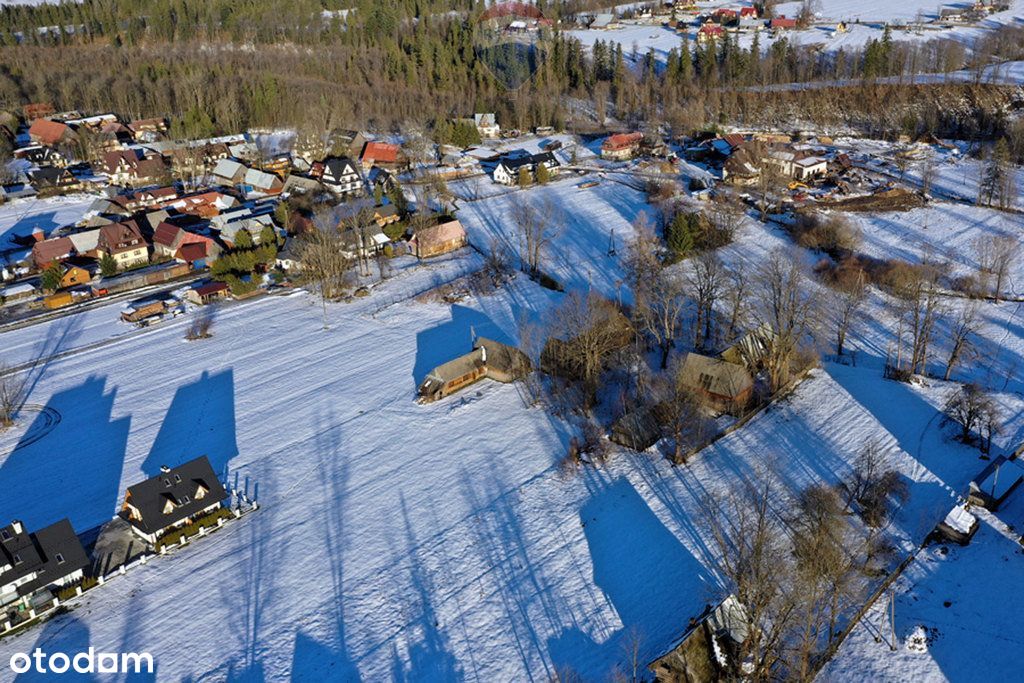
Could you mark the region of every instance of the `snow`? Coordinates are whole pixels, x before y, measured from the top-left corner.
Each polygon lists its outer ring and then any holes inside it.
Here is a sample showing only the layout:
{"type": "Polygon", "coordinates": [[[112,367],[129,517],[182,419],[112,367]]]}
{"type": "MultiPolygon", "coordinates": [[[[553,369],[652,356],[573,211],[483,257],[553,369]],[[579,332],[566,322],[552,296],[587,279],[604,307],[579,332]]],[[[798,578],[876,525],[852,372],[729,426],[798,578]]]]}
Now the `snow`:
{"type": "Polygon", "coordinates": [[[958,505],[952,509],[942,522],[948,527],[963,534],[968,534],[977,520],[963,505],[958,505]]]}
{"type": "Polygon", "coordinates": [[[896,651],[889,649],[893,640],[887,611],[889,599],[880,600],[857,626],[819,677],[823,681],[871,680],[877,681],[1006,680],[1019,665],[1017,654],[1024,643],[1019,636],[1019,618],[1024,608],[1024,598],[1018,588],[1024,577],[1021,548],[1017,535],[1006,524],[1024,522],[1024,497],[1015,492],[997,515],[979,509],[980,528],[968,547],[935,544],[923,550],[895,583],[895,611],[896,651]]]}
{"type": "MultiPolygon", "coordinates": [[[[673,467],[653,454],[615,453],[608,464],[566,476],[557,467],[573,434],[567,423],[524,401],[522,386],[484,382],[432,405],[414,403],[415,388],[431,368],[468,350],[472,333],[515,344],[519,322],[547,315],[562,297],[520,277],[498,292],[452,304],[426,303],[420,293],[481,267],[483,256],[469,249],[422,265],[400,260],[394,276],[354,302],[327,306],[329,330],[322,330],[320,303],[303,290],[219,307],[210,340],[184,342],[188,315],[142,330],[118,322],[119,303],[0,334],[1,361],[27,367],[30,411],[0,442],[0,519],[18,518],[34,529],[67,515],[80,532],[114,515],[126,487],[158,469],[206,453],[218,472],[259,498],[261,509],[200,544],[158,559],[88,594],[66,614],[0,644],[0,663],[21,650],[128,650],[153,652],[161,678],[199,680],[544,680],[571,668],[585,680],[604,680],[626,665],[628,644],[636,635],[644,663],[663,653],[704,607],[723,598],[712,543],[701,523],[708,500],[718,500],[764,465],[772,466],[788,495],[814,482],[836,483],[848,475],[861,446],[874,441],[909,484],[910,495],[887,532],[902,553],[911,552],[961,497],[985,463],[941,428],[940,409],[953,385],[931,380],[916,386],[884,381],[880,370],[894,327],[886,298],[876,291],[850,336],[856,367],[825,363],[785,399],[700,454],[687,467],[673,467]]],[[[549,249],[547,270],[566,285],[624,297],[622,261],[637,213],[650,210],[638,179],[623,171],[578,176],[565,172],[558,180],[526,190],[498,187],[485,176],[449,183],[473,245],[486,253],[493,237],[517,247],[510,209],[521,201],[547,209],[559,230],[549,249]],[[618,253],[607,255],[613,231],[618,253]]],[[[1019,216],[953,202],[960,159],[935,184],[940,200],[910,213],[857,215],[869,254],[915,258],[923,241],[949,254],[955,268],[969,270],[972,238],[1020,230],[1019,216]]],[[[1024,385],[1016,376],[1024,351],[1019,304],[985,304],[979,356],[956,374],[993,385],[1006,425],[995,439],[994,455],[1014,449],[1024,432],[1024,385]]],[[[977,582],[977,563],[956,560],[972,550],[1008,554],[1010,532],[980,512],[981,529],[966,550],[926,551],[904,577],[925,585],[933,566],[943,594],[950,574],[977,582]]],[[[857,628],[827,672],[828,680],[882,680],[898,671],[876,661],[863,626],[857,628]]],[[[746,219],[722,259],[752,267],[791,244],[779,229],[746,219]]],[[[969,612],[922,653],[901,647],[895,655],[924,678],[947,675],[933,663],[958,656],[945,639],[968,638],[969,612]]],[[[900,590],[897,630],[903,640],[932,617],[900,590]]],[[[1023,606],[1013,597],[1004,606],[975,585],[978,603],[1007,615],[1023,606]]],[[[993,585],[1018,585],[1017,570],[993,561],[993,585]]],[[[49,200],[34,205],[33,216],[71,212],[72,202],[49,200]]],[[[940,324],[933,357],[942,359],[946,341],[940,324]]],[[[1011,275],[1015,293],[1024,275],[1019,264],[1011,275]]]]}
{"type": "Polygon", "coordinates": [[[22,249],[11,241],[16,236],[27,236],[32,234],[35,229],[41,228],[47,236],[55,229],[81,220],[96,197],[91,195],[76,194],[44,199],[30,198],[15,199],[0,205],[0,252],[12,249],[22,249]]]}
{"type": "MultiPolygon", "coordinates": [[[[526,201],[549,217],[558,232],[547,251],[545,270],[568,289],[592,286],[611,298],[617,296],[624,276],[621,260],[626,253],[625,247],[635,234],[631,225],[640,211],[652,212],[644,193],[621,181],[609,178],[592,188],[578,189],[579,184],[595,178],[564,172],[548,185],[525,190],[512,189],[474,201],[460,202],[459,218],[468,232],[471,242],[481,250],[488,251],[493,239],[501,240],[514,253],[518,253],[519,246],[516,227],[513,220],[513,206],[526,201]],[[608,251],[614,234],[617,255],[609,256],[608,251]]],[[[460,194],[459,184],[451,183],[452,190],[460,194]]]]}
{"type": "MultiPolygon", "coordinates": [[[[572,433],[542,409],[525,407],[517,386],[481,383],[457,396],[424,407],[413,402],[415,387],[429,368],[469,348],[470,332],[513,342],[518,318],[550,309],[560,296],[519,278],[505,291],[451,305],[413,302],[407,298],[480,258],[469,254],[425,268],[404,271],[355,303],[328,306],[330,330],[322,331],[318,302],[303,293],[252,300],[221,309],[210,340],[184,343],[185,318],[93,348],[74,332],[76,316],[36,329],[36,340],[73,353],[38,365],[32,372],[30,402],[58,412],[63,418],[45,437],[0,456],[0,519],[19,517],[33,528],[67,515],[80,530],[110,518],[126,486],[158,468],[203,453],[262,502],[260,511],[196,546],[149,563],[85,596],[69,613],[0,644],[0,660],[35,647],[73,652],[89,647],[153,652],[161,678],[218,680],[420,679],[537,680],[571,668],[586,680],[605,679],[624,662],[627,642],[637,632],[644,662],[662,653],[704,604],[721,596],[710,543],[697,525],[706,496],[716,499],[765,462],[776,463],[787,488],[844,477],[861,444],[876,440],[911,483],[911,500],[899,512],[892,534],[902,548],[919,542],[978,467],[969,450],[942,437],[935,418],[945,388],[919,388],[883,381],[874,370],[829,366],[815,373],[788,399],[710,448],[686,468],[644,454],[617,454],[608,466],[564,478],[556,467],[572,433]],[[43,477],[50,495],[37,495],[43,477]]],[[[605,192],[574,205],[593,221],[620,225],[642,204],[638,192],[608,183],[605,192]]],[[[566,232],[592,230],[578,216],[566,232]]],[[[5,349],[9,338],[27,340],[22,331],[0,334],[5,349]]],[[[1002,397],[1021,413],[1020,399],[1002,397]]],[[[117,307],[98,308],[113,320],[117,307]]]]}

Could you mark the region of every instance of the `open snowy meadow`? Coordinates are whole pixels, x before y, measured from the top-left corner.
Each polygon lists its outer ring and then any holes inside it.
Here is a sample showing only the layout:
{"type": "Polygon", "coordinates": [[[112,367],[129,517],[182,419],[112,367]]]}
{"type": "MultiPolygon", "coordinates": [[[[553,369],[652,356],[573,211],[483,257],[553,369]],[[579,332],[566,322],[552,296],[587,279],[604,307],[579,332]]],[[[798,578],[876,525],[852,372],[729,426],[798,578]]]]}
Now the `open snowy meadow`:
{"type": "MultiPolygon", "coordinates": [[[[428,303],[418,294],[482,266],[483,258],[469,250],[422,267],[405,269],[354,303],[328,305],[325,331],[318,301],[303,290],[222,307],[209,340],[185,342],[185,318],[140,331],[119,324],[117,304],[0,335],[9,363],[29,363],[30,404],[42,410],[0,440],[0,519],[21,518],[31,529],[67,516],[80,531],[101,523],[117,512],[127,485],[203,453],[223,476],[257,498],[262,508],[213,536],[156,559],[95,590],[43,625],[0,642],[0,661],[38,647],[48,651],[148,651],[155,657],[158,679],[228,681],[275,680],[548,680],[558,672],[575,671],[586,680],[601,680],[626,669],[632,642],[645,663],[667,650],[699,611],[723,595],[705,525],[706,506],[769,466],[790,493],[814,482],[838,483],[865,442],[877,442],[909,483],[911,494],[890,531],[900,551],[907,552],[923,539],[982,465],[975,452],[949,439],[938,418],[949,387],[940,381],[917,387],[881,379],[886,333],[870,318],[857,328],[853,344],[861,354],[857,367],[824,364],[786,398],[682,467],[673,467],[656,453],[615,452],[607,466],[566,475],[557,467],[573,434],[569,426],[524,399],[522,387],[485,382],[429,406],[414,403],[415,389],[430,368],[470,349],[472,333],[515,344],[520,321],[547,316],[562,296],[520,277],[492,294],[450,303],[428,303]]],[[[558,202],[561,229],[553,242],[552,272],[569,287],[592,287],[616,296],[632,220],[646,207],[643,193],[610,178],[583,190],[569,177],[540,189],[498,193],[463,205],[460,215],[476,245],[513,237],[507,215],[513,201],[558,202]],[[619,244],[615,257],[607,254],[612,233],[619,244]]],[[[723,254],[726,261],[755,263],[788,244],[780,232],[750,220],[723,254]]],[[[996,396],[1008,421],[996,448],[1011,449],[1024,434],[1020,382],[1014,379],[996,396]]],[[[913,234],[914,214],[904,214],[890,226],[865,224],[878,246],[913,234]]],[[[1020,327],[1005,326],[1013,348],[1021,348],[1020,327]]]]}

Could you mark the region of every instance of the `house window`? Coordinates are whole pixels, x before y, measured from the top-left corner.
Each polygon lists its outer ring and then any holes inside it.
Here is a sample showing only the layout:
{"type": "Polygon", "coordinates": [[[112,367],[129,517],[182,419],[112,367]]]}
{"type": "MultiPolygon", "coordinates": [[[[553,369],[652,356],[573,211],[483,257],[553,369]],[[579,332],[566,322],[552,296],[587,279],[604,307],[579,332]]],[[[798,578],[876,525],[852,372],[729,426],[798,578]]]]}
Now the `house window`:
{"type": "Polygon", "coordinates": [[[166,487],[170,487],[171,485],[170,479],[169,478],[165,478],[165,485],[166,487]]]}
{"type": "Polygon", "coordinates": [[[1,530],[0,531],[0,538],[4,541],[10,540],[11,538],[10,533],[5,529],[1,530]]]}
{"type": "Polygon", "coordinates": [[[62,564],[66,561],[61,553],[55,553],[55,558],[58,564],[62,564]]]}
{"type": "Polygon", "coordinates": [[[710,391],[713,380],[712,376],[702,373],[699,379],[701,387],[706,391],[710,391]]]}
{"type": "Polygon", "coordinates": [[[175,483],[181,483],[181,480],[180,475],[176,474],[174,475],[175,483]]]}
{"type": "Polygon", "coordinates": [[[182,496],[181,503],[183,505],[188,503],[192,500],[190,498],[187,494],[182,496]]]}
{"type": "Polygon", "coordinates": [[[22,560],[19,554],[15,553],[13,556],[14,564],[17,565],[21,564],[22,560]]]}

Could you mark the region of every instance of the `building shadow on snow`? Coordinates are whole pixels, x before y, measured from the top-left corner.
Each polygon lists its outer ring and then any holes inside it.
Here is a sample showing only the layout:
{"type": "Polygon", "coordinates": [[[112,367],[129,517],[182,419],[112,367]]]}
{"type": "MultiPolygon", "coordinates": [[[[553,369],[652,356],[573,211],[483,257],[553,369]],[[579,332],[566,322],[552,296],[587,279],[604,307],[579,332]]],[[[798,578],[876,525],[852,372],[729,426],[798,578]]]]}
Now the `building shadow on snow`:
{"type": "Polygon", "coordinates": [[[110,519],[116,511],[131,416],[113,418],[116,389],[107,390],[105,377],[90,376],[80,384],[53,394],[34,420],[22,440],[0,467],[0,520],[20,519],[32,530],[47,525],[67,516],[77,530],[87,529],[110,519]],[[34,436],[44,431],[48,432],[38,440],[34,436]]]}
{"type": "Polygon", "coordinates": [[[196,381],[178,388],[149,453],[141,467],[146,476],[155,476],[163,465],[173,467],[205,454],[218,476],[225,476],[227,463],[237,455],[235,400],[233,370],[229,369],[211,374],[205,370],[196,381]]]}
{"type": "Polygon", "coordinates": [[[413,379],[417,388],[429,372],[437,366],[469,352],[472,348],[473,335],[487,337],[499,342],[510,344],[515,343],[490,318],[474,309],[459,305],[451,305],[451,320],[421,331],[417,335],[417,348],[416,359],[413,371],[413,379]]]}

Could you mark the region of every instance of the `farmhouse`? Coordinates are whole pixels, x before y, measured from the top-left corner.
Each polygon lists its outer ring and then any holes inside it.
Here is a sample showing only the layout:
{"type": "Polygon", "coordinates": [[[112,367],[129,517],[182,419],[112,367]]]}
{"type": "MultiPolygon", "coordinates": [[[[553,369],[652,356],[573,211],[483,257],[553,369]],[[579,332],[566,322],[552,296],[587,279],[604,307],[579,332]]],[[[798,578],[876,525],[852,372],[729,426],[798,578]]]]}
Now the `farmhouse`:
{"type": "Polygon", "coordinates": [[[428,258],[445,254],[461,248],[468,244],[468,238],[464,228],[456,218],[443,220],[434,226],[419,229],[409,241],[417,258],[428,258]]]}
{"type": "Polygon", "coordinates": [[[28,175],[34,188],[40,192],[47,190],[69,191],[81,188],[83,183],[67,169],[48,166],[29,171],[28,175]]]}
{"type": "Polygon", "coordinates": [[[202,456],[173,468],[162,466],[159,474],[127,488],[121,513],[137,534],[151,544],[156,543],[158,538],[174,528],[186,525],[196,518],[220,508],[223,502],[228,496],[223,486],[217,478],[206,456],[202,456]]]}
{"type": "Polygon", "coordinates": [[[685,358],[681,373],[681,382],[696,395],[717,408],[728,409],[745,406],[753,394],[753,380],[744,367],[719,359],[690,352],[685,358]]]}
{"type": "Polygon", "coordinates": [[[536,178],[536,170],[541,164],[547,169],[550,175],[554,176],[560,164],[551,152],[543,152],[537,154],[527,155],[511,158],[503,158],[498,164],[493,172],[492,177],[495,182],[514,187],[518,182],[521,169],[525,169],[532,181],[536,178]]]}
{"type": "Polygon", "coordinates": [[[474,115],[474,122],[481,138],[496,138],[500,137],[500,127],[496,121],[496,117],[494,113],[478,113],[474,115]]]}
{"type": "Polygon", "coordinates": [[[437,367],[430,371],[418,389],[418,393],[422,401],[429,402],[436,401],[486,377],[504,383],[512,382],[523,377],[530,371],[531,365],[527,356],[517,348],[478,336],[471,352],[437,367]]]}
{"type": "Polygon", "coordinates": [[[0,529],[0,608],[9,608],[19,604],[29,607],[38,598],[48,601],[51,597],[48,590],[69,585],[81,579],[85,568],[89,562],[86,553],[67,518],[33,533],[28,533],[23,523],[17,520],[0,529]]]}
{"type": "Polygon", "coordinates": [[[101,258],[108,255],[114,259],[120,269],[149,261],[148,246],[137,224],[133,219],[124,222],[105,225],[101,227],[97,244],[97,252],[101,258]]]}
{"type": "Polygon", "coordinates": [[[637,153],[644,136],[642,132],[634,132],[630,133],[623,133],[611,135],[602,143],[601,150],[601,158],[609,160],[627,160],[633,158],[637,153]]]}

